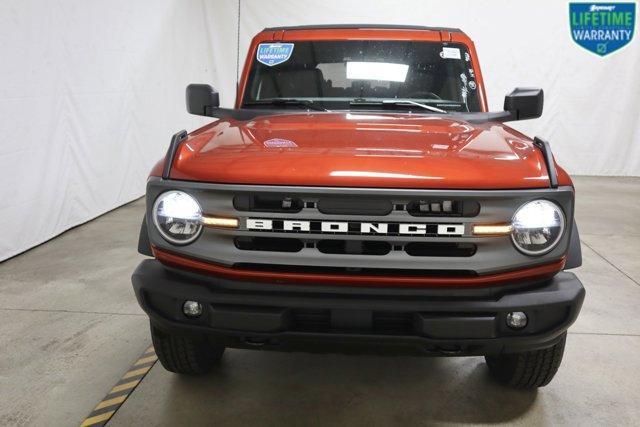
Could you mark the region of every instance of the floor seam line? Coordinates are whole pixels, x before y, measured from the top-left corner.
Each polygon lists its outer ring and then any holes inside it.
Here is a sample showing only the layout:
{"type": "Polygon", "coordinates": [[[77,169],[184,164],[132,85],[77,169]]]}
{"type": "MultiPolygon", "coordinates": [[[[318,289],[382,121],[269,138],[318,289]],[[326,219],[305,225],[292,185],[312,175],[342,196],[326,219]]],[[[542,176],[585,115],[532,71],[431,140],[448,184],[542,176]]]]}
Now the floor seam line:
{"type": "Polygon", "coordinates": [[[609,260],[588,244],[585,241],[581,240],[581,243],[588,247],[590,249],[610,265],[638,286],[640,286],[640,283],[638,282],[632,277],[609,260]]]}
{"type": "MultiPolygon", "coordinates": [[[[640,234],[600,234],[584,233],[580,232],[580,236],[601,237],[640,237],[640,234]]],[[[582,241],[582,239],[579,240],[582,241]]]]}
{"type": "Polygon", "coordinates": [[[58,309],[60,310],[52,309],[37,309],[15,308],[8,308],[0,307],[0,311],[14,311],[37,312],[64,313],[77,314],[88,314],[109,315],[132,316],[145,316],[144,313],[127,313],[105,312],[94,312],[90,311],[70,310],[58,309]]]}
{"type": "Polygon", "coordinates": [[[610,336],[614,336],[633,337],[640,337],[640,334],[632,334],[614,333],[610,333],[590,332],[576,332],[570,331],[567,333],[575,335],[593,335],[610,336]]]}

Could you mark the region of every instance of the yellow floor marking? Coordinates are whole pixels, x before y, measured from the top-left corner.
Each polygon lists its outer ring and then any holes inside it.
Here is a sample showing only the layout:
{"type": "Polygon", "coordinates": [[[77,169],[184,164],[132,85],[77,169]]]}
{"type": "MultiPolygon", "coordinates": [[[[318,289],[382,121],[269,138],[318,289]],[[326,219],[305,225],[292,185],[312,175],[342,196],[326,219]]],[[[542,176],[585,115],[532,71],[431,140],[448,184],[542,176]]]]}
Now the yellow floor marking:
{"type": "Polygon", "coordinates": [[[139,359],[134,365],[135,366],[141,365],[146,363],[153,362],[157,360],[157,356],[154,355],[139,359]]]}
{"type": "Polygon", "coordinates": [[[111,394],[125,390],[132,388],[136,386],[137,386],[140,381],[141,380],[135,380],[133,381],[115,386],[112,388],[109,394],[111,394]]]}
{"type": "Polygon", "coordinates": [[[137,370],[132,370],[126,373],[122,378],[123,379],[125,379],[133,377],[144,374],[149,371],[151,367],[144,367],[146,368],[135,369],[137,370]]]}
{"type": "Polygon", "coordinates": [[[124,402],[128,396],[127,394],[110,399],[104,400],[97,405],[94,409],[94,411],[96,410],[105,408],[124,402]]]}
{"type": "Polygon", "coordinates": [[[129,369],[131,369],[122,376],[120,380],[130,379],[128,382],[116,385],[111,390],[104,400],[100,401],[86,419],[82,423],[80,427],[100,425],[105,425],[127,399],[133,391],[139,384],[144,376],[148,373],[155,364],[158,359],[153,346],[149,346],[144,352],[129,369]],[[120,395],[108,398],[111,395],[125,391],[125,394],[120,395]],[[141,376],[141,378],[130,380],[131,377],[141,376]],[[101,414],[99,412],[105,409],[109,411],[101,414]],[[148,366],[140,368],[138,367],[147,363],[148,366]]]}
{"type": "Polygon", "coordinates": [[[103,414],[102,414],[85,419],[81,425],[81,427],[84,427],[93,425],[104,421],[109,419],[115,412],[116,411],[111,411],[103,414]]]}

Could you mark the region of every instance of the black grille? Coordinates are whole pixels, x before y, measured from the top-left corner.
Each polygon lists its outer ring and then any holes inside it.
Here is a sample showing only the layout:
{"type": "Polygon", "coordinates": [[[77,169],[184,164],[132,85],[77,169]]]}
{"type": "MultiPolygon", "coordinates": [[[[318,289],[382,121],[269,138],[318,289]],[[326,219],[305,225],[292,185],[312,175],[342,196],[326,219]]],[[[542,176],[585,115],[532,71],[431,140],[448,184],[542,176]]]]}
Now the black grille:
{"type": "Polygon", "coordinates": [[[376,255],[380,256],[389,254],[393,250],[404,250],[409,256],[424,257],[469,257],[474,255],[477,249],[477,245],[470,243],[428,242],[414,242],[403,245],[392,245],[388,242],[382,241],[338,240],[333,239],[321,240],[317,242],[305,242],[299,239],[288,238],[253,237],[243,236],[234,238],[234,245],[240,250],[253,251],[286,252],[293,253],[298,252],[304,248],[317,248],[319,252],[327,254],[362,255],[376,255]]]}
{"type": "Polygon", "coordinates": [[[438,199],[436,200],[415,200],[410,202],[406,205],[406,209],[409,214],[413,216],[429,216],[458,217],[472,217],[477,216],[480,210],[480,206],[478,202],[467,200],[463,201],[446,199],[438,199]]]}
{"type": "Polygon", "coordinates": [[[373,332],[377,334],[386,335],[409,335],[413,334],[415,330],[414,325],[414,318],[412,313],[384,312],[373,311],[373,332]]]}
{"type": "Polygon", "coordinates": [[[314,310],[308,309],[304,310],[300,309],[301,310],[292,310],[290,314],[291,316],[291,327],[293,331],[308,332],[327,332],[331,330],[330,310],[314,310]]]}
{"type": "Polygon", "coordinates": [[[436,199],[395,200],[385,197],[361,197],[325,196],[315,200],[308,200],[306,196],[297,194],[247,193],[235,195],[233,199],[234,208],[239,211],[250,212],[296,213],[305,209],[316,209],[323,214],[332,215],[359,215],[376,217],[388,215],[394,211],[405,211],[412,216],[421,217],[473,217],[478,215],[480,210],[480,204],[473,200],[459,200],[442,198],[436,199]]]}
{"type": "Polygon", "coordinates": [[[451,243],[413,242],[405,245],[404,249],[408,255],[419,257],[470,257],[474,255],[477,249],[477,245],[470,243],[451,243]]]}
{"type": "MultiPolygon", "coordinates": [[[[415,335],[414,317],[414,313],[373,311],[372,316],[372,320],[369,326],[365,329],[357,328],[359,333],[369,333],[379,335],[415,335]]],[[[331,333],[331,332],[344,333],[345,329],[332,326],[331,317],[331,310],[319,309],[295,309],[290,311],[291,329],[295,331],[302,332],[331,333]]]]}
{"type": "Polygon", "coordinates": [[[241,195],[236,195],[233,200],[234,208],[239,211],[265,212],[286,213],[293,213],[300,212],[305,205],[304,201],[300,198],[285,195],[271,194],[245,194],[241,195]]]}
{"type": "Polygon", "coordinates": [[[358,215],[381,216],[388,215],[393,210],[393,206],[390,200],[386,199],[370,199],[356,198],[337,197],[333,198],[321,198],[318,202],[317,206],[319,211],[324,214],[347,215],[358,215]]]}
{"type": "Polygon", "coordinates": [[[235,237],[234,242],[236,247],[241,250],[260,251],[291,252],[298,252],[302,249],[304,245],[302,241],[298,239],[288,238],[249,237],[243,237],[235,237]]]}
{"type": "Polygon", "coordinates": [[[322,240],[317,243],[317,249],[321,252],[327,254],[349,254],[372,255],[387,255],[391,250],[391,246],[389,243],[382,241],[370,241],[348,240],[322,240]]]}

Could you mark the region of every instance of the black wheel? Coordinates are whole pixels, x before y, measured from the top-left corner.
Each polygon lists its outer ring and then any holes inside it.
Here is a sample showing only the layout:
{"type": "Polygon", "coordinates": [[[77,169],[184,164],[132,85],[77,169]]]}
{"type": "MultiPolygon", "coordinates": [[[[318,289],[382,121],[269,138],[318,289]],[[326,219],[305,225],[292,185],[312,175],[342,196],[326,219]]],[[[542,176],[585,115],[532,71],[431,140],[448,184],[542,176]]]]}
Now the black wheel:
{"type": "Polygon", "coordinates": [[[532,389],[545,386],[553,379],[562,361],[566,338],[566,333],[559,342],[553,346],[545,349],[513,354],[505,354],[498,356],[484,356],[488,365],[490,374],[499,382],[511,387],[523,389],[532,389]]]}
{"type": "Polygon", "coordinates": [[[224,346],[215,345],[208,341],[204,336],[200,339],[189,336],[168,333],[160,330],[151,323],[151,335],[156,354],[164,368],[169,371],[181,374],[198,375],[204,374],[210,371],[213,366],[220,360],[225,350],[224,346]]]}

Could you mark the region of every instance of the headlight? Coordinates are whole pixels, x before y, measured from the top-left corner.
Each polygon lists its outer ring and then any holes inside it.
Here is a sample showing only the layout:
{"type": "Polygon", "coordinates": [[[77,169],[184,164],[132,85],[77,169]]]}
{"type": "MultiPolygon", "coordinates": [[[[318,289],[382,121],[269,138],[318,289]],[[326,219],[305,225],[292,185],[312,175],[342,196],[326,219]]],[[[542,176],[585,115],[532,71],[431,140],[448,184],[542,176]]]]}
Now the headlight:
{"type": "Polygon", "coordinates": [[[517,210],[512,219],[512,239],[516,247],[525,254],[530,255],[541,255],[550,251],[554,248],[561,238],[565,228],[565,217],[561,208],[553,202],[546,200],[534,200],[523,205],[517,210]]]}
{"type": "Polygon", "coordinates": [[[178,245],[184,245],[193,242],[199,235],[202,229],[202,211],[196,199],[186,193],[179,191],[168,191],[159,195],[154,204],[152,214],[155,225],[162,236],[171,243],[178,245]]]}

